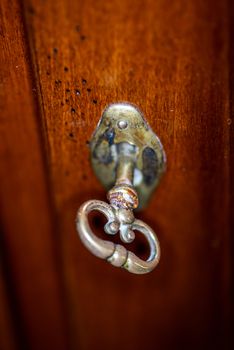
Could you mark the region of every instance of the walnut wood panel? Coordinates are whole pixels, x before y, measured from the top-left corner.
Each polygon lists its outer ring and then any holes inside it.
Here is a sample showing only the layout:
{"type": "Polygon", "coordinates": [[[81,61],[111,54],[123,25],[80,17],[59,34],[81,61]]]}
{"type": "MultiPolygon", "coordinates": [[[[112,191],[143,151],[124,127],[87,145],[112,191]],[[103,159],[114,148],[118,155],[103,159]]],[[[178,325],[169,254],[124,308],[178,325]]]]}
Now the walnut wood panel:
{"type": "MultiPolygon", "coordinates": [[[[53,348],[65,348],[65,325],[61,319],[65,303],[67,313],[71,349],[118,349],[181,349],[228,348],[229,339],[230,277],[230,142],[229,69],[230,49],[228,1],[177,0],[146,0],[80,1],[62,0],[52,1],[24,0],[22,10],[26,20],[26,36],[34,69],[35,86],[31,84],[29,73],[30,64],[22,37],[22,26],[12,31],[11,42],[17,33],[21,44],[15,52],[21,66],[19,71],[10,55],[8,46],[3,49],[7,54],[5,70],[11,78],[5,83],[5,111],[9,112],[3,123],[4,157],[5,170],[1,173],[1,188],[3,192],[3,216],[7,235],[4,240],[12,262],[12,274],[16,282],[20,308],[19,312],[25,323],[25,338],[30,340],[31,348],[49,348],[53,339],[53,348]],[[159,267],[151,274],[144,276],[134,276],[115,268],[92,256],[82,245],[76,235],[74,222],[77,209],[82,202],[88,199],[105,199],[105,193],[92,172],[87,144],[105,106],[114,101],[128,101],[138,105],[164,144],[168,160],[167,172],[149,206],[140,216],[155,229],[161,242],[162,258],[159,267]],[[35,121],[35,108],[39,112],[48,163],[48,172],[44,165],[38,136],[40,131],[35,121]],[[39,291],[44,296],[40,314],[36,302],[39,291]],[[19,222],[24,239],[16,235],[16,222],[19,222]],[[51,192],[55,210],[56,226],[51,222],[54,218],[50,198],[51,192]],[[50,190],[47,185],[46,174],[50,176],[50,190]],[[37,96],[39,104],[33,98],[31,88],[37,96]],[[40,274],[28,282],[37,270],[40,274]],[[24,250],[31,252],[26,260],[24,250]],[[19,128],[23,119],[24,129],[19,128]]],[[[13,2],[13,15],[4,0],[8,21],[19,18],[18,4],[13,2]]]]}
{"type": "Polygon", "coordinates": [[[215,331],[216,337],[221,335],[225,317],[225,295],[228,285],[228,256],[227,252],[228,236],[228,107],[226,95],[228,90],[226,4],[218,2],[213,6],[209,3],[180,1],[169,6],[168,2],[111,2],[62,2],[42,4],[35,3],[28,10],[28,24],[31,30],[33,49],[36,53],[37,65],[43,102],[45,132],[48,138],[49,150],[55,198],[61,229],[60,233],[64,257],[64,271],[70,308],[73,343],[88,349],[97,342],[107,345],[134,344],[142,348],[141,339],[152,347],[155,340],[162,347],[171,342],[179,341],[200,344],[215,331]],[[85,143],[89,138],[105,105],[115,100],[127,100],[139,105],[164,143],[168,157],[168,174],[145,214],[144,218],[158,227],[164,253],[160,268],[151,276],[140,278],[115,270],[90,256],[79,243],[75,235],[73,220],[77,206],[85,199],[100,196],[101,188],[93,177],[88,160],[88,150],[85,143]]]}
{"type": "MultiPolygon", "coordinates": [[[[233,121],[234,113],[234,45],[230,45],[229,50],[229,76],[230,88],[229,95],[230,99],[229,103],[230,113],[230,122],[229,120],[230,126],[230,193],[230,220],[231,232],[233,232],[234,224],[234,178],[234,125],[233,121]]],[[[229,24],[230,30],[229,37],[232,38],[234,33],[234,3],[230,1],[229,18],[229,24]]],[[[234,296],[234,285],[233,274],[232,272],[231,285],[231,296],[234,296]]],[[[231,249],[231,257],[233,254],[234,238],[231,234],[230,245],[231,249]]],[[[232,297],[231,300],[230,314],[233,315],[234,305],[234,298],[232,297]]],[[[234,272],[234,260],[232,257],[232,266],[231,271],[234,272]]],[[[231,322],[233,323],[233,316],[231,322]]]]}
{"type": "MultiPolygon", "coordinates": [[[[1,301],[7,309],[7,304],[4,300],[4,289],[12,308],[12,315],[7,315],[15,320],[15,329],[19,336],[18,345],[23,349],[66,349],[66,331],[62,297],[62,289],[58,271],[59,267],[59,261],[56,249],[56,231],[52,225],[53,210],[51,210],[46,173],[36,112],[35,96],[36,84],[32,83],[32,79],[21,9],[17,1],[8,1],[2,0],[0,5],[1,45],[0,53],[1,59],[1,99],[0,112],[1,116],[0,129],[0,157],[1,161],[0,174],[0,197],[1,219],[3,234],[1,238],[1,252],[4,252],[4,268],[7,272],[5,284],[1,301]]],[[[13,335],[4,332],[4,342],[0,344],[0,349],[6,349],[6,345],[13,339],[13,335]]],[[[3,322],[5,329],[9,323],[6,318],[3,322]]],[[[5,312],[1,309],[1,314],[5,312]]]]}
{"type": "Polygon", "coordinates": [[[111,1],[82,1],[32,2],[26,6],[27,22],[32,44],[31,49],[37,60],[36,67],[41,88],[44,131],[47,139],[53,189],[60,229],[60,243],[63,250],[63,268],[69,308],[71,337],[74,348],[88,349],[102,343],[102,348],[131,347],[141,349],[145,347],[163,349],[182,346],[199,348],[213,344],[223,344],[227,327],[229,300],[229,216],[228,204],[229,182],[229,131],[230,125],[228,101],[228,10],[226,1],[111,1]],[[89,153],[86,143],[89,139],[106,104],[115,101],[129,101],[135,103],[142,109],[151,125],[160,137],[166,149],[168,160],[168,171],[150,206],[141,216],[156,229],[162,244],[162,258],[159,268],[151,275],[138,277],[129,275],[94,258],[86,251],[76,237],[74,220],[77,208],[84,200],[92,198],[104,198],[104,192],[95,179],[89,163],[89,153]]]}

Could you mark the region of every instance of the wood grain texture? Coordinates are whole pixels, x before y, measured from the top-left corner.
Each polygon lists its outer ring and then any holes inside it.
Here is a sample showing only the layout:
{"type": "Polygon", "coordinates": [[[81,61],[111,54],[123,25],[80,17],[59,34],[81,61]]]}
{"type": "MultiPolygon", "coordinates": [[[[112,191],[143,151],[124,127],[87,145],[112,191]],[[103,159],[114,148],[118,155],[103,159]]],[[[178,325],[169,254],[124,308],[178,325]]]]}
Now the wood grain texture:
{"type": "Polygon", "coordinates": [[[4,98],[9,116],[4,121],[12,134],[4,133],[4,160],[7,167],[1,175],[1,186],[5,198],[3,215],[5,219],[7,232],[14,232],[15,222],[20,220],[22,226],[27,228],[23,241],[8,234],[7,243],[12,259],[21,263],[13,268],[18,288],[19,297],[26,309],[22,313],[27,321],[27,329],[31,343],[50,344],[47,331],[59,347],[65,349],[61,317],[57,267],[63,276],[71,349],[173,349],[186,349],[228,348],[230,311],[230,191],[230,129],[231,125],[229,99],[230,90],[229,79],[230,40],[229,1],[176,0],[147,0],[79,1],[63,0],[51,1],[25,0],[22,9],[25,17],[31,57],[34,64],[41,119],[49,166],[49,173],[58,229],[51,235],[51,226],[48,189],[45,185],[45,174],[38,137],[39,132],[35,122],[35,102],[30,94],[29,63],[24,60],[26,54],[21,45],[18,56],[23,70],[18,75],[7,48],[6,71],[12,71],[9,85],[5,84],[5,91],[15,96],[14,100],[6,93],[4,98]],[[162,257],[159,267],[151,274],[144,276],[130,275],[95,258],[83,247],[76,235],[74,222],[78,206],[88,199],[105,199],[105,193],[92,172],[87,144],[106,104],[116,101],[129,101],[139,106],[164,145],[168,160],[167,172],[149,206],[139,217],[156,229],[161,243],[162,257]],[[35,269],[42,273],[32,281],[44,295],[50,292],[38,318],[34,319],[33,312],[38,312],[37,293],[31,290],[32,283],[22,286],[35,269]],[[37,252],[26,259],[22,251],[30,249],[37,252]],[[61,252],[62,260],[60,265],[53,252],[61,252]],[[9,208],[21,208],[21,212],[14,211],[14,221],[9,208]],[[19,132],[20,118],[24,118],[24,129],[19,132]],[[19,180],[26,187],[20,191],[18,187],[19,180]],[[37,221],[38,212],[44,220],[37,221]],[[14,191],[14,206],[10,202],[14,191]],[[36,329],[43,319],[43,327],[36,329]],[[29,144],[34,151],[28,153],[29,144]],[[26,196],[22,204],[22,191],[26,196]],[[34,236],[29,235],[33,226],[34,236]],[[21,170],[16,177],[15,169],[21,170]],[[28,309],[31,304],[35,311],[28,309]],[[30,210],[30,217],[26,214],[30,210]]]}
{"type": "Polygon", "coordinates": [[[60,243],[63,249],[64,273],[70,310],[70,327],[73,346],[88,349],[102,343],[103,348],[131,347],[142,349],[143,347],[165,349],[173,345],[199,348],[213,344],[223,344],[227,319],[229,280],[229,228],[228,221],[229,171],[228,58],[228,42],[227,3],[222,1],[115,1],[87,1],[31,2],[27,12],[33,51],[36,57],[44,111],[43,117],[44,131],[48,140],[52,182],[60,228],[60,243]],[[90,137],[106,104],[119,100],[136,103],[143,111],[151,125],[160,137],[165,147],[168,159],[168,171],[150,206],[143,215],[143,219],[157,229],[162,244],[162,260],[158,269],[151,275],[142,277],[130,276],[90,256],[77,239],[74,226],[74,218],[78,206],[86,199],[104,197],[104,192],[94,178],[89,162],[89,153],[86,142],[90,137]]]}
{"type": "MultiPolygon", "coordinates": [[[[10,302],[14,301],[13,316],[16,321],[15,327],[20,334],[20,349],[66,349],[66,330],[63,307],[61,282],[58,271],[59,265],[56,250],[56,232],[53,228],[52,219],[53,215],[50,206],[46,173],[38,127],[34,97],[36,86],[32,81],[21,8],[17,1],[2,1],[0,6],[1,40],[1,99],[0,112],[1,116],[0,129],[0,157],[1,161],[0,174],[0,197],[1,219],[3,234],[1,238],[1,251],[4,251],[4,259],[10,283],[8,290],[10,302]]],[[[0,344],[1,349],[5,349],[4,344],[0,344]]],[[[9,334],[5,334],[5,343],[9,334]]]]}
{"type": "MultiPolygon", "coordinates": [[[[230,118],[231,122],[230,127],[230,211],[231,215],[230,216],[230,220],[231,232],[233,232],[234,228],[234,182],[234,126],[234,122],[233,124],[234,118],[234,45],[230,45],[229,52],[229,75],[230,89],[229,93],[230,101],[229,105],[230,111],[230,118]]],[[[230,38],[232,38],[234,33],[234,3],[230,2],[229,18],[230,38]]],[[[230,295],[233,296],[234,294],[234,281],[232,273],[230,295]]],[[[234,308],[234,299],[232,296],[231,300],[231,304],[230,311],[231,315],[233,315],[234,308]]],[[[231,254],[234,246],[234,238],[231,234],[230,244],[231,248],[231,254]]],[[[234,259],[232,258],[232,264],[231,271],[234,271],[234,259]]],[[[231,320],[233,325],[233,316],[231,320]]]]}

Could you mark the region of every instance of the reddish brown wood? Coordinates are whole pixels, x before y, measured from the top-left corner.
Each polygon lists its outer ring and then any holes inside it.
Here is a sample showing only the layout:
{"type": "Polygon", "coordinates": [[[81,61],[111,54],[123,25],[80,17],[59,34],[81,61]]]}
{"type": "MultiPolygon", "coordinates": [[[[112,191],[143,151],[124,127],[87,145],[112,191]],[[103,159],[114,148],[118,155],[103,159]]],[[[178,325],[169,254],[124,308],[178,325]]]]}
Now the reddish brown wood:
{"type": "Polygon", "coordinates": [[[5,38],[8,46],[3,46],[5,74],[10,77],[4,81],[4,117],[1,123],[3,145],[1,150],[5,167],[0,172],[4,224],[6,231],[6,245],[9,252],[22,314],[26,325],[25,332],[32,344],[51,344],[52,336],[56,343],[50,348],[64,348],[64,325],[61,320],[64,303],[61,299],[58,269],[62,269],[71,345],[71,349],[180,349],[229,348],[230,271],[230,158],[229,53],[231,42],[229,35],[229,1],[197,0],[150,0],[76,1],[66,0],[26,1],[22,10],[26,19],[26,40],[30,45],[30,56],[34,65],[41,120],[48,159],[52,194],[56,212],[57,228],[52,237],[51,209],[44,166],[35,118],[35,103],[30,90],[32,86],[29,77],[30,62],[25,60],[26,53],[21,29],[12,18],[19,18],[19,8],[14,4],[13,15],[5,1],[3,7],[8,11],[3,17],[11,36],[5,38]],[[105,199],[105,192],[95,178],[90,165],[87,144],[106,104],[116,101],[127,101],[135,103],[141,108],[150,124],[160,137],[165,147],[168,159],[167,173],[149,206],[140,216],[156,230],[161,241],[162,257],[159,267],[151,274],[144,276],[133,276],[113,267],[94,257],[83,247],[76,235],[74,222],[77,209],[82,202],[88,199],[105,199]],[[49,294],[42,304],[36,304],[37,292],[45,296],[49,289],[49,294]],[[17,36],[14,53],[9,50],[9,43],[17,36]],[[61,250],[62,265],[54,254],[61,250]],[[21,70],[16,69],[15,58],[20,61],[21,70]],[[9,29],[10,20],[14,29],[9,29]]]}
{"type": "Polygon", "coordinates": [[[15,325],[21,331],[22,349],[66,349],[66,331],[62,295],[62,285],[59,274],[59,262],[56,251],[56,234],[52,224],[53,211],[50,206],[50,200],[48,194],[47,178],[38,127],[34,98],[37,88],[37,84],[33,83],[31,73],[21,9],[17,1],[7,1],[3,0],[0,6],[1,40],[0,46],[1,66],[1,98],[0,113],[1,117],[0,128],[0,157],[1,161],[0,174],[0,197],[1,221],[3,228],[2,248],[8,265],[8,280],[11,280],[10,301],[13,296],[17,305],[12,310],[19,323],[15,325]]]}
{"type": "Polygon", "coordinates": [[[70,329],[74,348],[89,349],[97,344],[113,348],[131,346],[138,349],[149,348],[168,349],[175,345],[193,348],[223,343],[227,322],[229,281],[229,227],[228,223],[229,165],[228,66],[228,43],[227,2],[223,1],[116,1],[85,1],[30,2],[31,7],[27,7],[27,21],[31,39],[31,49],[36,58],[44,111],[43,120],[48,141],[54,193],[60,229],[60,243],[63,250],[64,274],[70,311],[70,329]],[[86,145],[106,104],[118,100],[130,101],[141,107],[151,125],[161,138],[168,156],[168,172],[150,205],[143,215],[144,220],[157,229],[162,245],[162,260],[160,266],[153,274],[143,277],[131,276],[113,268],[91,256],[78,241],[75,231],[74,220],[77,208],[87,198],[104,198],[104,192],[96,180],[90,167],[88,149],[86,145]]]}

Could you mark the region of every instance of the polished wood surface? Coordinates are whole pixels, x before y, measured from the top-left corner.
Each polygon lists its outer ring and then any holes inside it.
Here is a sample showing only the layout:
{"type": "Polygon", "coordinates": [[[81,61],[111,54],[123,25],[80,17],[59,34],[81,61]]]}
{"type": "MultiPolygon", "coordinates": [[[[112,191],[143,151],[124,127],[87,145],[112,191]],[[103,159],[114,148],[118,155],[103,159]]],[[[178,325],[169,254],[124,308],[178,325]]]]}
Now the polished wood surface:
{"type": "MultiPolygon", "coordinates": [[[[181,0],[177,1],[161,0],[134,1],[130,0],[39,1],[35,0],[20,2],[3,0],[1,4],[2,55],[1,145],[0,189],[2,214],[4,259],[9,266],[8,278],[15,287],[10,296],[16,300],[17,319],[22,323],[18,343],[32,349],[108,349],[184,349],[229,348],[230,339],[231,275],[230,241],[231,233],[231,213],[230,209],[231,179],[230,143],[232,126],[230,116],[230,44],[229,1],[181,0]],[[105,199],[105,192],[94,176],[89,160],[89,150],[87,144],[106,104],[116,101],[129,101],[139,106],[164,145],[168,161],[167,172],[147,209],[138,215],[156,230],[161,243],[162,256],[160,264],[153,273],[143,276],[134,276],[113,267],[91,255],[77,238],[74,222],[78,206],[88,199],[105,199]]],[[[136,242],[132,249],[141,249],[136,242]]],[[[97,231],[101,226],[96,219],[97,231]]]]}
{"type": "Polygon", "coordinates": [[[3,229],[3,238],[1,239],[4,261],[11,284],[8,290],[11,300],[14,304],[13,315],[16,331],[19,335],[21,346],[25,348],[38,349],[48,348],[65,349],[66,340],[63,304],[58,253],[58,248],[55,243],[56,239],[56,231],[53,218],[54,214],[49,197],[49,189],[39,125],[37,118],[38,108],[35,97],[36,84],[33,79],[28,49],[20,6],[16,1],[1,1],[1,31],[2,35],[1,46],[1,80],[2,84],[1,93],[0,154],[1,159],[0,176],[1,182],[0,191],[1,222],[3,229]]]}

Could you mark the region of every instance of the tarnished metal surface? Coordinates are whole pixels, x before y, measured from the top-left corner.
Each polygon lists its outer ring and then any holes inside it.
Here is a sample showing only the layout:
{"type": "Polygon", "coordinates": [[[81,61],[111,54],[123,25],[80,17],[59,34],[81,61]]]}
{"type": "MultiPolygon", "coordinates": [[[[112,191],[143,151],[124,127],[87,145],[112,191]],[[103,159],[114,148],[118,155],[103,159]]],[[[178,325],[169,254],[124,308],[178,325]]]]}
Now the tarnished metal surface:
{"type": "Polygon", "coordinates": [[[118,158],[117,145],[124,143],[128,143],[135,146],[135,161],[133,179],[133,183],[139,198],[139,208],[145,207],[153,191],[158,184],[161,177],[165,169],[166,157],[161,143],[159,139],[150,127],[143,117],[142,113],[133,105],[128,103],[118,103],[110,105],[105,109],[96,129],[90,142],[91,152],[91,160],[95,174],[108,191],[114,185],[117,176],[116,171],[118,158]]]}

